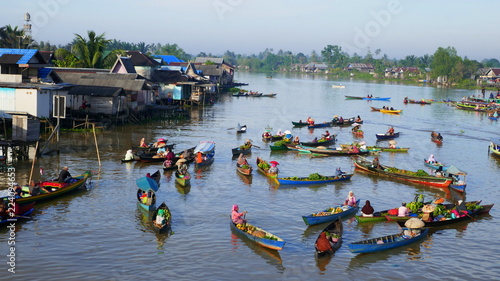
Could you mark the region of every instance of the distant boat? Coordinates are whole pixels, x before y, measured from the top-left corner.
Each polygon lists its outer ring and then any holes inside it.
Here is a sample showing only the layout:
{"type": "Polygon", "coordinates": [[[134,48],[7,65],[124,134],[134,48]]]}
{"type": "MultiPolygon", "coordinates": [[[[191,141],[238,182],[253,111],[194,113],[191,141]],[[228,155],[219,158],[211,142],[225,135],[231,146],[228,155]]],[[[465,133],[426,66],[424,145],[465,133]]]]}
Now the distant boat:
{"type": "Polygon", "coordinates": [[[346,86],[342,84],[334,84],[333,83],[332,88],[345,88],[346,86]]]}

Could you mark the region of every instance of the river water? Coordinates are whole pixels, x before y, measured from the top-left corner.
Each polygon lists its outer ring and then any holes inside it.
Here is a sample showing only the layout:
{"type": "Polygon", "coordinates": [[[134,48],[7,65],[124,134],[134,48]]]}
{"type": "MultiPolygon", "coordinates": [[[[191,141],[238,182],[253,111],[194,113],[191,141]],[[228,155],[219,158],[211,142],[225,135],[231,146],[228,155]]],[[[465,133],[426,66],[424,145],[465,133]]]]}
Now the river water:
{"type": "MultiPolygon", "coordinates": [[[[500,160],[487,153],[489,138],[498,137],[499,125],[482,114],[458,110],[443,103],[428,105],[403,104],[403,97],[458,100],[478,92],[355,80],[339,81],[321,76],[297,75],[268,78],[264,74],[240,73],[236,75],[237,81],[251,84],[246,89],[267,93],[277,93],[276,98],[258,98],[223,96],[214,106],[190,110],[191,119],[122,126],[98,133],[97,138],[102,166],[100,174],[94,175],[87,189],[44,203],[38,204],[32,220],[16,224],[15,240],[16,270],[15,276],[7,271],[10,232],[6,229],[0,230],[1,280],[9,276],[21,280],[133,280],[142,279],[179,280],[322,280],[327,278],[373,280],[443,279],[448,280],[494,280],[500,276],[500,269],[496,263],[498,243],[495,235],[500,229],[493,219],[499,215],[498,206],[477,220],[432,230],[429,237],[422,242],[380,253],[357,255],[348,250],[347,243],[400,232],[396,223],[388,222],[358,224],[353,217],[344,221],[344,244],[331,258],[316,260],[314,256],[314,241],[325,225],[307,227],[300,217],[343,202],[351,189],[362,202],[369,199],[376,210],[388,209],[410,201],[418,194],[424,194],[427,200],[443,197],[450,201],[459,199],[482,200],[484,204],[496,203],[500,197],[497,177],[500,173],[500,160]],[[249,179],[237,174],[230,150],[250,138],[256,145],[248,159],[255,169],[255,157],[278,161],[282,176],[307,176],[313,172],[331,176],[338,166],[350,173],[354,169],[349,157],[315,157],[295,152],[271,153],[269,145],[260,140],[265,127],[290,131],[305,141],[321,136],[325,129],[292,128],[291,122],[311,116],[318,122],[330,120],[334,114],[349,118],[360,114],[364,121],[365,140],[369,146],[376,143],[375,133],[384,133],[390,125],[401,133],[397,145],[411,148],[408,153],[381,153],[380,163],[410,170],[426,169],[422,160],[432,154],[441,162],[454,165],[468,172],[466,198],[453,192],[402,183],[356,172],[351,181],[313,186],[276,187],[255,170],[249,179]],[[184,189],[176,185],[171,172],[163,173],[157,201],[165,201],[173,214],[171,235],[156,235],[136,204],[136,179],[160,168],[160,164],[136,163],[119,163],[127,150],[143,137],[150,140],[165,136],[179,150],[191,147],[203,140],[216,141],[215,163],[203,169],[188,168],[193,176],[190,188],[184,189]],[[247,218],[250,222],[279,236],[287,242],[284,249],[278,252],[262,248],[231,233],[228,217],[233,203],[248,211],[247,218]],[[370,106],[380,107],[384,105],[404,110],[402,115],[389,115],[371,111],[370,106]],[[345,100],[344,95],[392,97],[390,101],[345,100]],[[444,136],[444,145],[438,146],[429,140],[432,129],[444,136]],[[248,125],[248,132],[238,135],[234,129],[238,123],[248,125]],[[331,88],[334,83],[346,84],[344,89],[331,88]]],[[[66,133],[61,136],[60,154],[45,155],[35,164],[35,172],[43,165],[46,180],[55,177],[62,166],[69,166],[72,174],[99,170],[93,134],[89,133],[66,133]]],[[[330,133],[338,134],[338,143],[346,143],[354,140],[349,128],[329,128],[330,133]]],[[[17,165],[16,180],[23,184],[28,180],[31,163],[17,165]]]]}

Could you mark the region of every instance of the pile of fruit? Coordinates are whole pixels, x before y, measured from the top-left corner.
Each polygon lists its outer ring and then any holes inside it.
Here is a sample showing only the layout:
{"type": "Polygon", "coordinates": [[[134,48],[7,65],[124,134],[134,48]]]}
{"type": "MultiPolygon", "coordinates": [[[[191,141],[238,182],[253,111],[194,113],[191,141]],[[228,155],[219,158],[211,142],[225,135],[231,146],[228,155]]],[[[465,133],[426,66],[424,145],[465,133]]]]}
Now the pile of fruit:
{"type": "Polygon", "coordinates": [[[424,203],[420,202],[410,202],[409,204],[408,202],[406,206],[411,213],[418,213],[418,210],[424,206],[424,203]]]}
{"type": "Polygon", "coordinates": [[[241,150],[245,150],[250,148],[252,146],[250,145],[243,145],[239,146],[240,151],[241,150]]]}
{"type": "Polygon", "coordinates": [[[284,145],[290,143],[290,141],[280,140],[282,141],[278,141],[273,144],[275,146],[286,146],[284,145]]]}
{"type": "Polygon", "coordinates": [[[278,240],[277,237],[274,236],[263,231],[259,230],[254,226],[245,224],[237,224],[236,227],[241,230],[246,232],[257,237],[272,240],[278,240]]]}
{"type": "Polygon", "coordinates": [[[314,174],[310,174],[308,177],[309,180],[324,180],[328,179],[328,177],[321,175],[317,173],[313,173],[314,174]]]}
{"type": "Polygon", "coordinates": [[[264,161],[260,161],[262,162],[259,162],[258,167],[260,167],[262,169],[267,171],[271,166],[269,165],[270,164],[264,161]]]}

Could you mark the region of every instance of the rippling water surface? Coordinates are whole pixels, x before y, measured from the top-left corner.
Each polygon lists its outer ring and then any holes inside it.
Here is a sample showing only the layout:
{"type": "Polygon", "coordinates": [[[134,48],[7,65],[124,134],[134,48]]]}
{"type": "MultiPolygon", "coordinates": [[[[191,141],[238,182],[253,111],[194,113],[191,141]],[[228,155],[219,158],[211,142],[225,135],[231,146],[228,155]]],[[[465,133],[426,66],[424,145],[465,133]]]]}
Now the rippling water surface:
{"type": "MultiPolygon", "coordinates": [[[[353,217],[344,221],[344,245],[330,258],[317,260],[314,256],[314,241],[325,225],[307,227],[300,217],[344,201],[350,189],[363,201],[368,199],[377,210],[395,207],[421,193],[428,199],[443,197],[450,201],[462,198],[460,194],[426,187],[406,184],[356,172],[351,181],[325,185],[275,188],[264,176],[255,171],[249,179],[237,174],[230,150],[250,138],[256,146],[248,158],[254,169],[256,157],[280,162],[281,176],[307,176],[313,172],[331,176],[337,166],[349,172],[354,170],[350,157],[315,157],[295,152],[271,153],[268,144],[262,142],[260,137],[265,127],[271,126],[274,131],[288,129],[305,141],[321,136],[325,129],[292,128],[291,122],[311,116],[318,122],[330,120],[334,114],[349,117],[360,115],[364,120],[365,141],[370,145],[376,142],[375,133],[384,133],[389,125],[401,132],[397,145],[411,148],[408,153],[384,153],[379,156],[381,163],[409,170],[426,169],[422,160],[433,153],[439,161],[456,166],[468,172],[466,199],[494,203],[499,199],[498,179],[500,160],[487,153],[489,138],[498,137],[498,122],[489,120],[485,115],[459,110],[442,103],[423,106],[401,103],[404,97],[442,100],[447,99],[457,100],[478,92],[391,84],[382,84],[353,80],[335,81],[319,76],[275,76],[271,80],[260,74],[237,73],[237,81],[249,83],[248,89],[266,93],[279,93],[275,98],[255,98],[224,96],[212,107],[193,109],[189,120],[156,122],[151,124],[122,126],[97,134],[102,165],[101,173],[94,176],[88,188],[49,202],[38,204],[32,220],[16,224],[16,280],[136,280],[140,278],[167,280],[250,280],[318,280],[327,278],[373,280],[443,279],[450,280],[492,280],[500,277],[500,269],[496,264],[499,224],[494,221],[499,209],[496,205],[489,214],[477,220],[432,230],[428,239],[408,246],[374,254],[355,255],[349,252],[347,243],[400,232],[396,223],[388,222],[358,224],[353,217]],[[142,137],[152,140],[162,136],[177,144],[178,150],[194,146],[202,140],[216,141],[216,160],[211,166],[200,169],[190,168],[193,177],[190,187],[185,189],[176,185],[171,172],[164,172],[157,196],[159,201],[166,201],[173,215],[173,232],[170,236],[155,234],[148,221],[136,206],[136,179],[160,168],[159,164],[135,163],[122,164],[119,160],[132,145],[136,145],[142,137]],[[247,220],[283,238],[287,243],[281,252],[264,249],[231,233],[228,217],[233,203],[248,211],[247,220]],[[402,115],[388,115],[370,111],[370,106],[380,107],[385,105],[404,110],[402,115]],[[392,97],[390,101],[345,100],[344,95],[392,97]],[[438,147],[429,137],[432,129],[444,135],[444,144],[438,147]],[[248,132],[238,136],[233,128],[239,123],[248,125],[248,132]],[[346,84],[346,89],[333,89],[331,85],[339,82],[346,84]]],[[[89,170],[98,171],[96,151],[92,134],[71,133],[62,135],[61,155],[44,155],[35,166],[44,166],[47,178],[55,177],[61,167],[67,165],[73,175],[89,170]]],[[[0,276],[7,276],[8,231],[3,228],[0,243],[4,272],[0,276]]],[[[354,140],[349,128],[329,128],[329,132],[338,134],[338,143],[346,143],[354,140]]],[[[17,181],[23,183],[28,180],[31,163],[24,163],[17,168],[17,181]]]]}

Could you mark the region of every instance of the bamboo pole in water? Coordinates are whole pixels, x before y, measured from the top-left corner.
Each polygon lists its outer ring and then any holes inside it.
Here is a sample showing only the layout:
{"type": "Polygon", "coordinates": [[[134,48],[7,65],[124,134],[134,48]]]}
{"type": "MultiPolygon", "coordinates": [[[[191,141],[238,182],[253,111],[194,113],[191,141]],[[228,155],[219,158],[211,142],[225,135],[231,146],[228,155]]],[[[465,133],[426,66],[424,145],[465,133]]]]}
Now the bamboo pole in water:
{"type": "Polygon", "coordinates": [[[99,166],[99,171],[100,173],[101,163],[100,158],[98,145],[95,131],[95,123],[92,123],[94,137],[96,148],[98,160],[99,166]]]}
{"type": "Polygon", "coordinates": [[[39,141],[37,141],[35,147],[35,153],[34,158],[33,160],[29,178],[28,185],[31,183],[33,172],[37,156],[38,147],[39,145],[39,141]]]}

